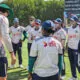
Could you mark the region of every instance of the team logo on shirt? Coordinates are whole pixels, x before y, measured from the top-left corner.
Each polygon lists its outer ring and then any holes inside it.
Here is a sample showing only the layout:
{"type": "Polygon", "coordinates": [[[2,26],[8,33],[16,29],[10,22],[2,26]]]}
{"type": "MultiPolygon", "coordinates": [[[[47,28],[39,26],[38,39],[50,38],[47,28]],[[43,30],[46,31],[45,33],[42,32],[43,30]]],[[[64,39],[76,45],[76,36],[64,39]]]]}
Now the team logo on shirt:
{"type": "Polygon", "coordinates": [[[56,42],[55,41],[51,41],[48,43],[44,41],[43,43],[45,48],[46,47],[48,46],[51,47],[56,46],[56,42]]]}
{"type": "Polygon", "coordinates": [[[45,48],[46,46],[47,48],[47,42],[43,42],[45,48]]]}
{"type": "Polygon", "coordinates": [[[75,33],[74,35],[69,35],[69,38],[76,38],[76,37],[75,33]]]}
{"type": "Polygon", "coordinates": [[[20,35],[20,33],[18,32],[13,35],[16,36],[20,35]]]}

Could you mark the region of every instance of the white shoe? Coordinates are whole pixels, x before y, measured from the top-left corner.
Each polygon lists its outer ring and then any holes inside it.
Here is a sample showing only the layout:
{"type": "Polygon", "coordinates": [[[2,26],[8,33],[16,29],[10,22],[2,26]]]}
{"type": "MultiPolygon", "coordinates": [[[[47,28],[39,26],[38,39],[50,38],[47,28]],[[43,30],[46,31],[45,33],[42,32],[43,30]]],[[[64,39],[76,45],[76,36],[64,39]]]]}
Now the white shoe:
{"type": "Polygon", "coordinates": [[[8,67],[10,68],[15,68],[15,65],[11,65],[11,66],[8,67]]]}
{"type": "Polygon", "coordinates": [[[64,80],[66,76],[61,76],[61,79],[64,80]]]}
{"type": "Polygon", "coordinates": [[[73,77],[68,80],[77,80],[79,79],[73,77]]]}
{"type": "Polygon", "coordinates": [[[23,65],[21,64],[18,66],[21,68],[23,68],[23,65]]]}

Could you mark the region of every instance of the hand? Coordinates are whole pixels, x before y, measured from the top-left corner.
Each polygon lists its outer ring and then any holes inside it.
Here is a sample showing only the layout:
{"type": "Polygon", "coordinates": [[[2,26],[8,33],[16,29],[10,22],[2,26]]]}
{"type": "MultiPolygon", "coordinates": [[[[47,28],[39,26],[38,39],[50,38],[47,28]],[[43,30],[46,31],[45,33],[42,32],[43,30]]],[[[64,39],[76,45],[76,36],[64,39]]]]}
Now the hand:
{"type": "Polygon", "coordinates": [[[35,38],[35,36],[33,36],[32,35],[31,40],[34,40],[35,38]]]}
{"type": "Polygon", "coordinates": [[[29,73],[28,78],[28,80],[32,80],[32,73],[29,73]]]}
{"type": "Polygon", "coordinates": [[[11,63],[13,66],[16,62],[16,58],[14,54],[14,52],[9,53],[11,54],[11,63]]]}

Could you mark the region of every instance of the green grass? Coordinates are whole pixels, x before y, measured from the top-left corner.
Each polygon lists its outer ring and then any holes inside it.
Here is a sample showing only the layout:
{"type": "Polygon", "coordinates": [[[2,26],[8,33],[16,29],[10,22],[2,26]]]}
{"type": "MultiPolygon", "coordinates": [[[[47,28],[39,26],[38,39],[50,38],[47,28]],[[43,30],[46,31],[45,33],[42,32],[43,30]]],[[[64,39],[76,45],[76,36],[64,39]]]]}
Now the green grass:
{"type": "MultiPolygon", "coordinates": [[[[18,59],[16,63],[16,68],[14,69],[9,69],[8,72],[8,80],[27,80],[28,73],[27,70],[18,68],[19,64],[18,66],[18,59]]],[[[23,51],[22,55],[23,59],[23,65],[25,69],[27,65],[28,67],[28,58],[27,47],[27,43],[26,40],[23,44],[23,51]]],[[[66,67],[66,78],[63,80],[68,80],[69,77],[71,77],[70,65],[69,62],[68,57],[65,57],[66,67]]],[[[9,63],[8,65],[10,65],[10,56],[7,51],[7,55],[9,63]]],[[[79,80],[80,80],[80,74],[78,73],[77,72],[78,76],[79,80]]],[[[66,53],[66,55],[67,55],[67,54],[66,53]]]]}

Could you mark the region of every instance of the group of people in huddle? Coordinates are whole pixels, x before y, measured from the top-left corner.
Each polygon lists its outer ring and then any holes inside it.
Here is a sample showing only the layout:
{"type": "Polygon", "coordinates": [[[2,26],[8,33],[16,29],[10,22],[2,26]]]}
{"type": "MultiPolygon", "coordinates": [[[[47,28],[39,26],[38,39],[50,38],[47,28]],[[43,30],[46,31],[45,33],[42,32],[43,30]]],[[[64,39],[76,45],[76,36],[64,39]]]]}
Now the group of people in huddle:
{"type": "Polygon", "coordinates": [[[66,64],[64,59],[65,49],[69,50],[68,51],[68,55],[70,64],[70,66],[72,77],[68,80],[78,80],[77,73],[76,74],[76,69],[77,67],[79,74],[80,72],[80,26],[78,17],[76,15],[72,15],[69,20],[70,20],[70,24],[69,28],[65,27],[67,26],[62,24],[64,23],[63,20],[60,18],[58,18],[52,21],[53,20],[46,20],[42,22],[40,19],[36,19],[34,16],[30,16],[29,19],[29,25],[26,27],[24,27],[19,24],[19,19],[14,17],[13,24],[10,28],[9,26],[9,22],[7,17],[11,17],[12,15],[12,10],[8,5],[4,4],[0,4],[0,80],[7,80],[7,73],[8,63],[6,55],[6,52],[4,48],[4,44],[5,44],[7,48],[10,53],[11,57],[11,66],[10,64],[9,68],[14,68],[16,63],[16,53],[18,53],[18,55],[19,67],[22,68],[24,67],[22,61],[22,44],[26,39],[28,40],[27,45],[28,53],[28,57],[29,59],[25,61],[28,61],[28,65],[27,69],[29,73],[28,78],[28,80],[65,80],[66,72],[66,68],[67,62],[66,64]],[[67,45],[67,49],[66,47],[67,45]]]}

